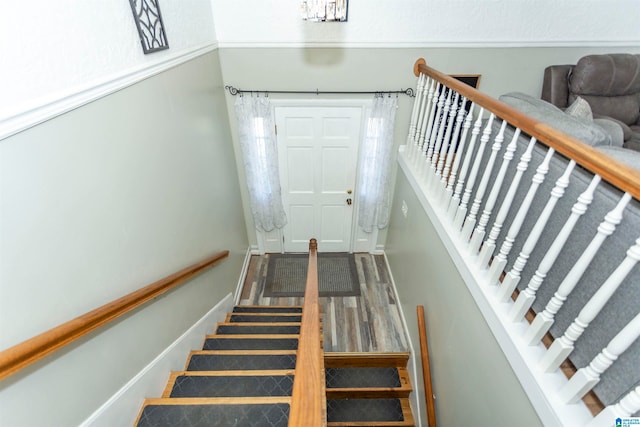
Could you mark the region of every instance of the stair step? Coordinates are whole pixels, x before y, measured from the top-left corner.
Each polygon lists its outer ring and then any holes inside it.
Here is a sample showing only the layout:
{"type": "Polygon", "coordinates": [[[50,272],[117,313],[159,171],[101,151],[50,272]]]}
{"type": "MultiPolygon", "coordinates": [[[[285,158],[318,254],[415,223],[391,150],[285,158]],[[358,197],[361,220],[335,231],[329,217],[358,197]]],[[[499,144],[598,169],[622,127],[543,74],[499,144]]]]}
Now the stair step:
{"type": "Polygon", "coordinates": [[[216,329],[216,334],[294,334],[299,334],[300,330],[300,323],[294,324],[281,323],[271,324],[249,323],[219,323],[216,329]]]}
{"type": "Polygon", "coordinates": [[[302,313],[302,306],[236,306],[233,310],[234,313],[249,313],[253,312],[264,313],[302,313]]]}
{"type": "Polygon", "coordinates": [[[230,323],[246,322],[261,323],[297,323],[301,322],[301,314],[277,313],[271,313],[267,314],[261,313],[241,313],[237,314],[231,313],[227,316],[227,322],[230,323]]]}
{"type": "Polygon", "coordinates": [[[336,367],[406,367],[410,354],[407,352],[381,353],[366,353],[344,352],[327,352],[324,354],[325,368],[336,367]]]}
{"type": "Polygon", "coordinates": [[[285,397],[277,398],[213,398],[203,399],[197,398],[147,399],[135,424],[138,427],[176,426],[194,427],[227,426],[262,426],[287,427],[290,408],[290,398],[285,397]]]}
{"type": "Polygon", "coordinates": [[[296,351],[289,350],[267,351],[254,350],[232,351],[225,351],[217,350],[215,351],[195,351],[191,353],[187,362],[187,371],[208,371],[231,370],[266,370],[289,369],[295,369],[296,357],[296,351]]]}
{"type": "Polygon", "coordinates": [[[245,372],[239,373],[232,371],[215,372],[215,376],[208,372],[184,372],[172,373],[163,397],[176,398],[215,397],[249,397],[272,396],[291,396],[292,392],[294,370],[286,371],[259,371],[252,374],[245,372]]]}
{"type": "Polygon", "coordinates": [[[327,399],[327,417],[328,425],[373,426],[395,425],[410,426],[414,425],[413,417],[411,414],[409,400],[405,398],[400,399],[396,398],[377,398],[373,399],[327,399]]]}
{"type": "Polygon", "coordinates": [[[353,368],[325,368],[326,384],[326,392],[328,398],[354,398],[399,397],[408,397],[412,390],[407,369],[406,368],[386,367],[357,367],[353,368]]]}
{"type": "Polygon", "coordinates": [[[297,349],[298,343],[298,335],[286,335],[280,334],[278,335],[210,335],[206,337],[205,342],[202,350],[293,350],[297,349]]]}

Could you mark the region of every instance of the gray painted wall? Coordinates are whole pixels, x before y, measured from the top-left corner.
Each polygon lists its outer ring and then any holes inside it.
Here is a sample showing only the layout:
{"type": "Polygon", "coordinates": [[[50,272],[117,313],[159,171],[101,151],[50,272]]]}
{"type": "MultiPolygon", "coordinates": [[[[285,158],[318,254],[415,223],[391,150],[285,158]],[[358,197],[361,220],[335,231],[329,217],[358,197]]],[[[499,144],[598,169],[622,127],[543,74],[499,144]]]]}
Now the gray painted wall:
{"type": "MultiPolygon", "coordinates": [[[[318,90],[349,91],[396,90],[409,87],[415,88],[416,82],[412,69],[417,58],[424,57],[429,65],[443,72],[454,74],[481,74],[480,90],[494,97],[510,91],[520,91],[535,96],[540,96],[544,67],[553,64],[575,63],[582,56],[593,53],[622,52],[640,53],[640,47],[578,47],[480,48],[220,48],[222,72],[225,84],[244,89],[266,90],[318,90]]],[[[401,95],[396,120],[396,146],[404,143],[409,124],[413,100],[401,95]]],[[[242,162],[237,163],[250,245],[257,245],[257,239],[250,211],[242,162]]],[[[239,153],[236,119],[233,107],[234,97],[227,94],[227,102],[235,150],[239,153]]],[[[271,99],[317,99],[317,95],[287,95],[271,94],[271,99]]],[[[378,237],[378,244],[384,245],[386,238],[386,230],[381,230],[378,237]]],[[[336,95],[335,98],[357,98],[352,95],[336,95]]]]}
{"type": "MultiPolygon", "coordinates": [[[[444,426],[505,426],[510,425],[535,426],[541,423],[510,366],[438,236],[401,169],[397,178],[394,205],[388,234],[386,252],[415,349],[419,351],[416,310],[417,304],[425,307],[433,385],[435,395],[437,423],[444,426]],[[400,209],[403,201],[407,203],[408,213],[405,219],[400,209]]],[[[413,385],[421,390],[424,397],[423,383],[413,385]]],[[[423,401],[420,410],[422,414],[426,415],[423,401]]]]}
{"type": "Polygon", "coordinates": [[[0,236],[0,339],[4,349],[226,248],[231,256],[213,269],[43,361],[0,383],[0,426],[69,426],[79,424],[216,304],[235,289],[248,245],[217,51],[214,51],[0,142],[0,236]]]}

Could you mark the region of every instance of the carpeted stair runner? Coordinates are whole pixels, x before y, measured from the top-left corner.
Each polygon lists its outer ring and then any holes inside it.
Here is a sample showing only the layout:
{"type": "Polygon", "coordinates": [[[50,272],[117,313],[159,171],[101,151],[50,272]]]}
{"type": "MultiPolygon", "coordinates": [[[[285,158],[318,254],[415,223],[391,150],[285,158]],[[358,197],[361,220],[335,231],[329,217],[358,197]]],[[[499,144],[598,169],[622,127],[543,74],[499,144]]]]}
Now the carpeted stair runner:
{"type": "MultiPolygon", "coordinates": [[[[283,427],[288,425],[299,337],[301,307],[264,307],[238,306],[218,325],[213,335],[206,335],[202,350],[192,351],[187,360],[185,371],[172,373],[161,398],[146,399],[135,425],[139,427],[272,426],[283,427]]],[[[408,353],[325,353],[325,368],[328,426],[413,426],[414,422],[408,399],[411,387],[407,370],[408,353]]]]}
{"type": "Polygon", "coordinates": [[[167,388],[170,389],[165,397],[175,398],[192,397],[247,397],[270,396],[291,396],[293,385],[293,370],[288,374],[278,375],[274,374],[250,375],[239,375],[233,372],[224,371],[217,375],[186,372],[171,377],[167,388]]]}

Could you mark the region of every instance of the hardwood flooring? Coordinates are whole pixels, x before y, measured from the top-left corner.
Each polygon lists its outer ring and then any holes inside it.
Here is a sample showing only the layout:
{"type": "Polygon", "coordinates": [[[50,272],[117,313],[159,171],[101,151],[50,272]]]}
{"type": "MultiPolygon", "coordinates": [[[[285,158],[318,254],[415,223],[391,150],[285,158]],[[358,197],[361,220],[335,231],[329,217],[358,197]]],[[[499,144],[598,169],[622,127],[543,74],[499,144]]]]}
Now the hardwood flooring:
{"type": "MultiPolygon", "coordinates": [[[[320,302],[323,315],[324,347],[325,352],[400,352],[409,351],[399,312],[399,305],[392,287],[389,274],[383,256],[359,253],[355,257],[361,292],[359,297],[321,297],[320,302]]],[[[269,254],[259,256],[252,256],[240,300],[240,305],[302,305],[304,298],[271,298],[262,296],[267,273],[269,254]]]]}

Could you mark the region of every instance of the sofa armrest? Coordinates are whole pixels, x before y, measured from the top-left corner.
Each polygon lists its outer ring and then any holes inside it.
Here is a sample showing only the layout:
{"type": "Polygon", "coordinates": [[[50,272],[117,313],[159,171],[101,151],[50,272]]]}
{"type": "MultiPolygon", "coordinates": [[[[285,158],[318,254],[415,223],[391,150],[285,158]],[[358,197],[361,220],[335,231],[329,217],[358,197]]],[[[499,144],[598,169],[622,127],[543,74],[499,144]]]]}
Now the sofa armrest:
{"type": "Polygon", "coordinates": [[[551,103],[556,106],[563,109],[568,107],[568,98],[569,92],[568,77],[573,65],[553,65],[545,68],[541,98],[546,101],[551,103]]]}

